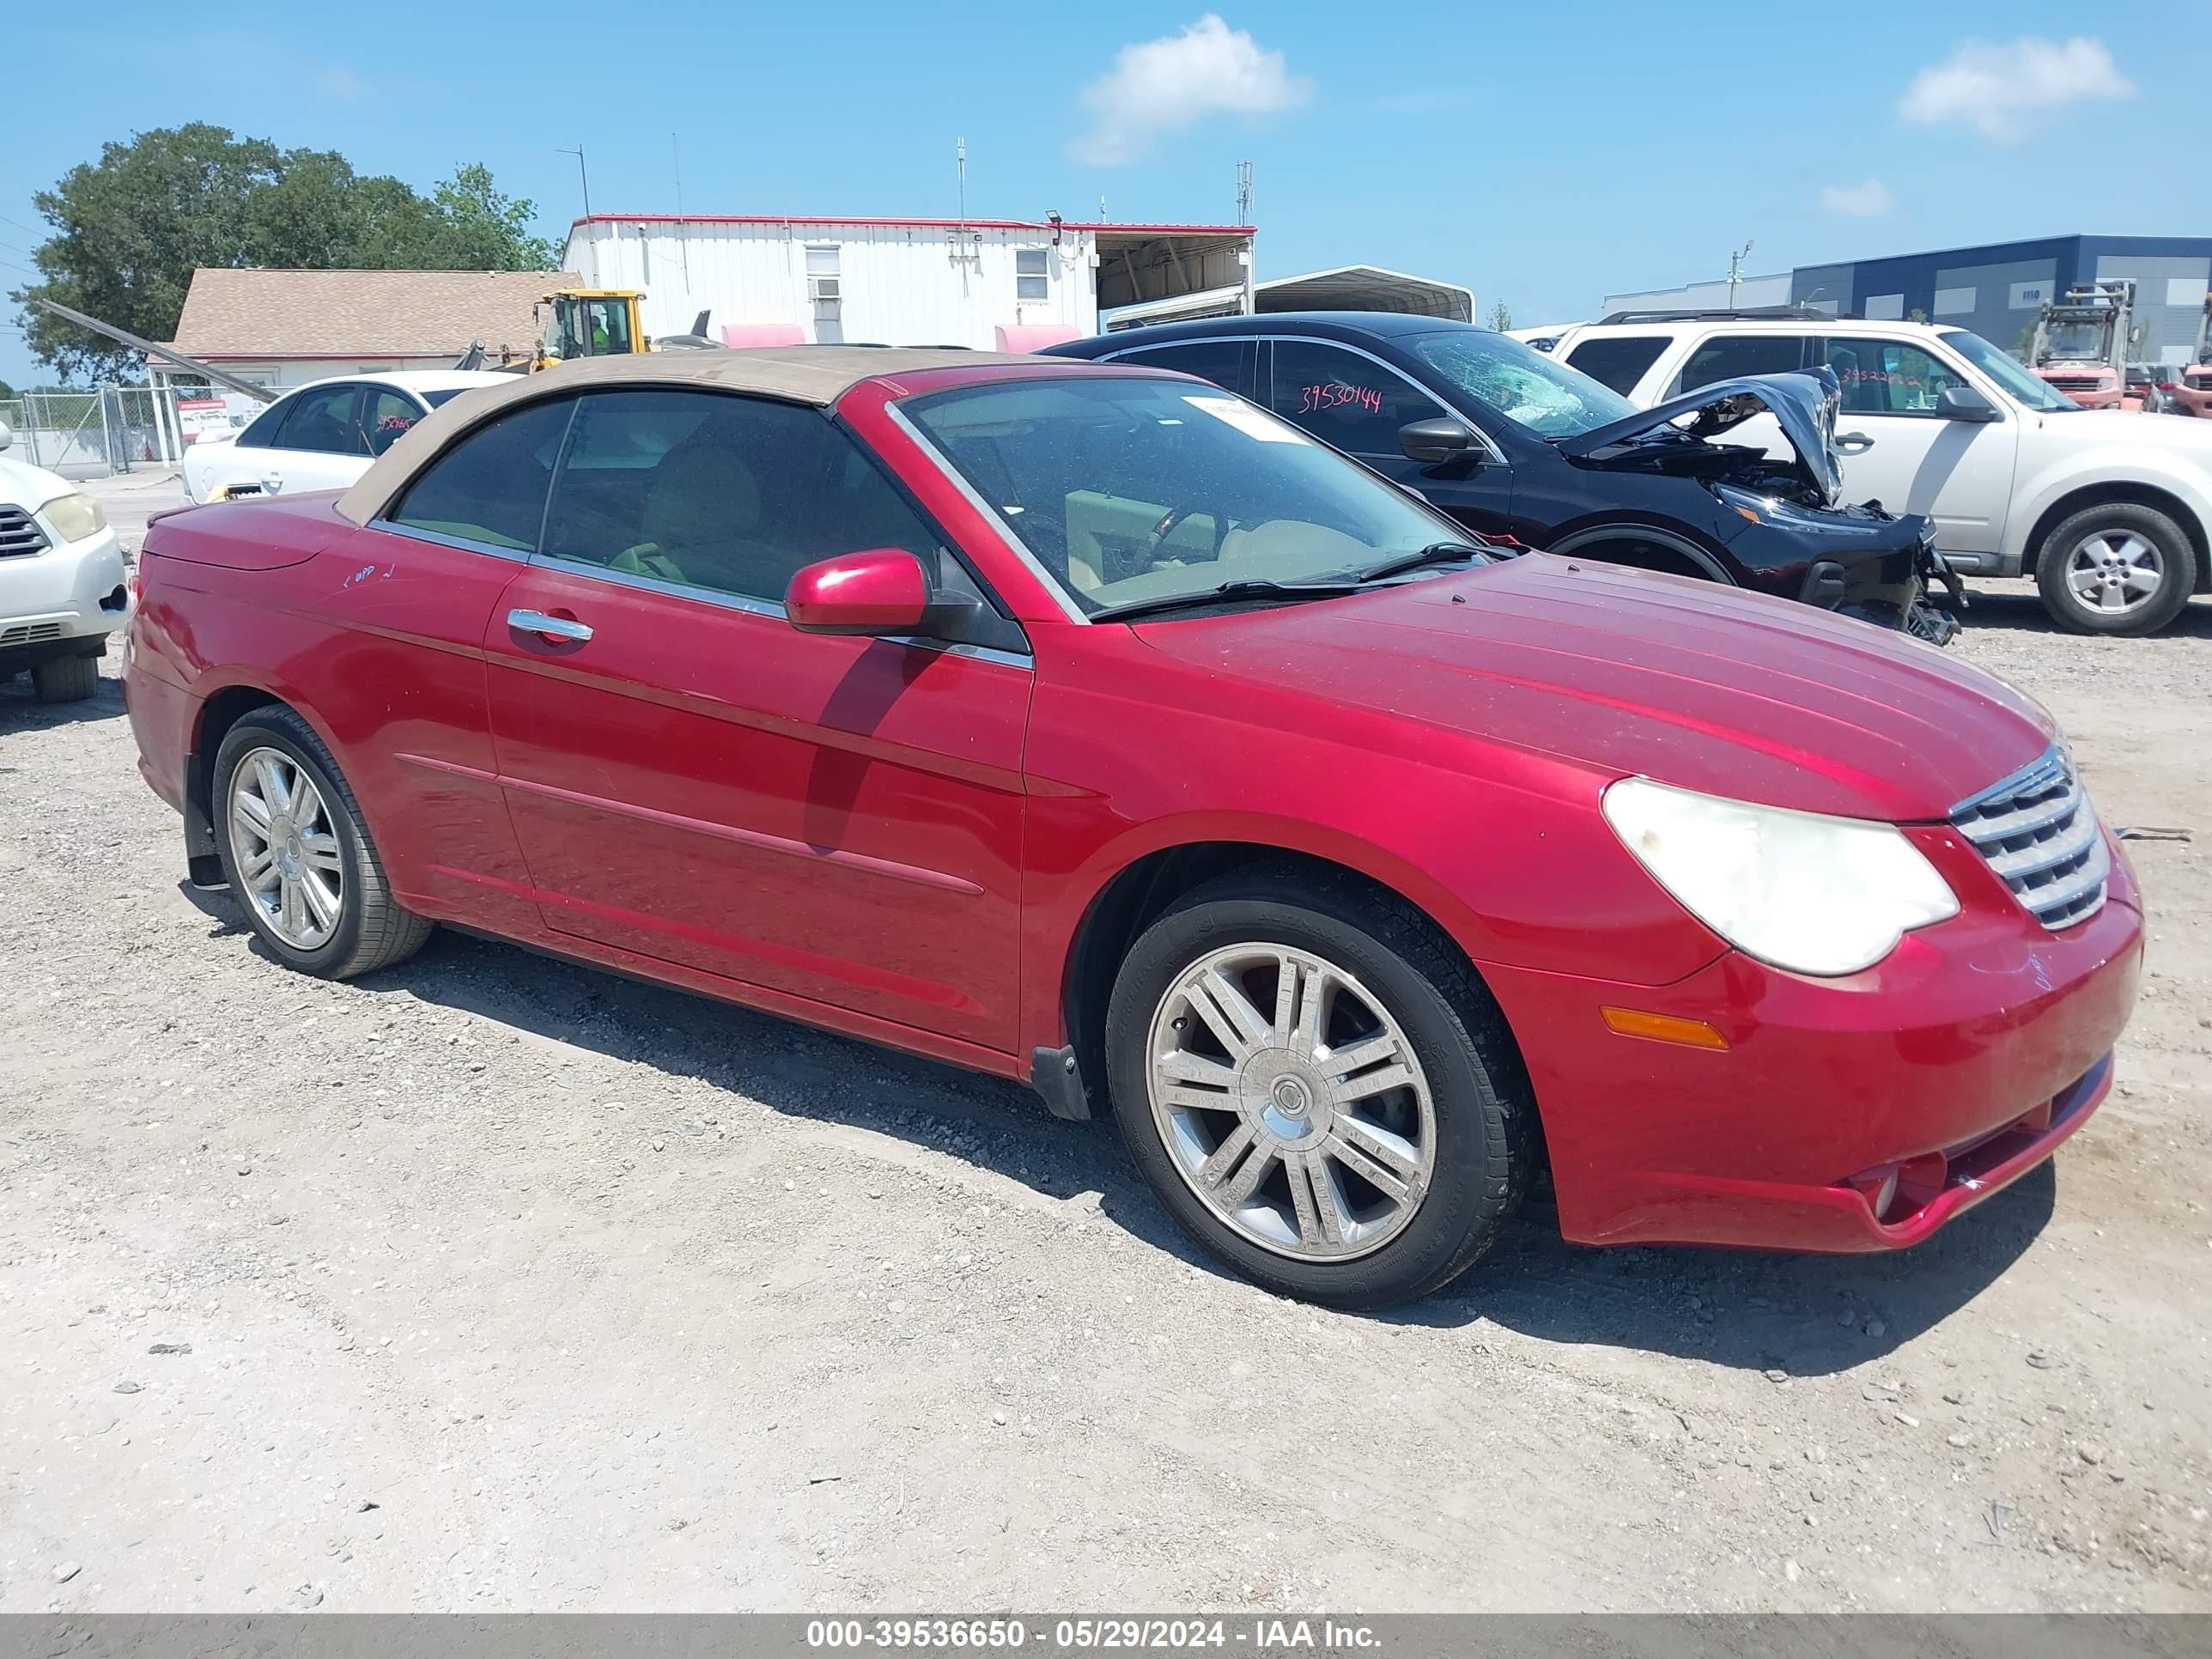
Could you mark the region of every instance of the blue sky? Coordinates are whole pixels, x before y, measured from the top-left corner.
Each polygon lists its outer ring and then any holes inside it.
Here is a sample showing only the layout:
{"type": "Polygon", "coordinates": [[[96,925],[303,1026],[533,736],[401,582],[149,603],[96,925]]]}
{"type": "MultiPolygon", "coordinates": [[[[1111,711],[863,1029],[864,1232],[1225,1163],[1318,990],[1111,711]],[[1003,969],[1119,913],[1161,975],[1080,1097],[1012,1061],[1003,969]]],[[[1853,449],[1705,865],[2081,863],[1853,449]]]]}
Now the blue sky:
{"type": "MultiPolygon", "coordinates": [[[[598,210],[672,211],[678,144],[688,210],[940,216],[954,208],[954,139],[968,140],[968,210],[981,216],[1112,218],[1228,222],[1238,160],[1255,163],[1261,276],[1364,261],[1466,283],[1525,324],[1588,316],[1604,293],[1724,275],[1729,250],[1753,238],[1748,270],[2066,232],[2200,235],[2212,230],[2203,71],[2212,60],[2212,3],[2181,0],[2113,10],[2051,4],[1796,6],[1234,4],[1187,3],[783,6],[590,2],[159,6],[112,0],[93,9],[27,5],[6,24],[15,99],[0,150],[0,288],[23,282],[40,224],[30,196],[130,131],[202,118],[285,145],[327,148],[424,188],[462,162],[483,160],[555,236],[580,208],[574,161],[556,148],[584,144],[598,210]]],[[[34,375],[9,307],[0,306],[0,380],[34,375]]]]}

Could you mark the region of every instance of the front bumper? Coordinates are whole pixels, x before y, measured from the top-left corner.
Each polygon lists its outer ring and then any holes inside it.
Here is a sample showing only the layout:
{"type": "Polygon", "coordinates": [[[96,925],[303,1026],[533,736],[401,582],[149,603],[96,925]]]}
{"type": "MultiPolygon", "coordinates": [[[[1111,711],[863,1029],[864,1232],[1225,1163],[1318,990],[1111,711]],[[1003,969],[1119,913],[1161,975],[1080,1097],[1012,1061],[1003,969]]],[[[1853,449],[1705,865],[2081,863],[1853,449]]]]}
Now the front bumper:
{"type": "Polygon", "coordinates": [[[2200,418],[2212,418],[2212,380],[2198,385],[2176,383],[2169,394],[2175,412],[2200,418]]]}
{"type": "Polygon", "coordinates": [[[102,530],[92,538],[0,561],[0,662],[81,653],[88,647],[96,652],[104,637],[123,625],[127,615],[126,572],[120,546],[112,530],[102,530]]]}
{"type": "Polygon", "coordinates": [[[1849,977],[1820,981],[1772,969],[1734,951],[1677,983],[1656,989],[1492,967],[1485,970],[1523,1048],[1551,1157],[1563,1233],[1577,1242],[1702,1243],[1814,1251],[1863,1252],[1911,1245],[2039,1163],[2094,1112],[2112,1081],[2112,1051],[2134,1004],[2141,969],[2142,917],[2124,859],[2116,856],[2106,906],[2086,921],[2054,933],[2038,925],[1953,831],[1932,829],[1911,832],[1961,896],[1958,917],[1909,936],[1879,965],[1849,977]],[[1706,1022],[1728,1041],[1725,1053],[1613,1033],[1601,1014],[1607,1005],[1706,1022]],[[1900,1177],[1881,1212],[1881,1181],[1892,1171],[1900,1177]]]}
{"type": "Polygon", "coordinates": [[[1733,535],[1729,551],[1747,568],[1747,584],[1881,626],[1907,631],[1938,645],[1948,643],[1959,629],[1954,617],[1930,601],[1930,592],[1940,583],[1949,588],[1954,603],[1963,604],[1964,593],[1935,549],[1931,523],[1923,514],[1893,515],[1871,505],[1813,509],[1781,500],[1763,503],[1764,521],[1733,535]]]}

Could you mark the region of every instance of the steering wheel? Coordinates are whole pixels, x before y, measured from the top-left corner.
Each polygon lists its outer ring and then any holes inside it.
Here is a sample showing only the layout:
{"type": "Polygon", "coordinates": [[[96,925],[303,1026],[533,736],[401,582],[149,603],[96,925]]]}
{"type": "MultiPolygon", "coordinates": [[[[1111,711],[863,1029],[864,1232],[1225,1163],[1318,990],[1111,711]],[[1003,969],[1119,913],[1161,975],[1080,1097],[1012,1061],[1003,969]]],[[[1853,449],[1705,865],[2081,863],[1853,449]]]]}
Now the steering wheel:
{"type": "MultiPolygon", "coordinates": [[[[1132,558],[1135,569],[1141,570],[1152,565],[1159,549],[1185,520],[1202,510],[1195,507],[1177,507],[1169,510],[1157,521],[1132,558]]],[[[1214,526],[1211,556],[1218,559],[1221,545],[1230,527],[1226,520],[1217,514],[1212,515],[1214,526]]]]}

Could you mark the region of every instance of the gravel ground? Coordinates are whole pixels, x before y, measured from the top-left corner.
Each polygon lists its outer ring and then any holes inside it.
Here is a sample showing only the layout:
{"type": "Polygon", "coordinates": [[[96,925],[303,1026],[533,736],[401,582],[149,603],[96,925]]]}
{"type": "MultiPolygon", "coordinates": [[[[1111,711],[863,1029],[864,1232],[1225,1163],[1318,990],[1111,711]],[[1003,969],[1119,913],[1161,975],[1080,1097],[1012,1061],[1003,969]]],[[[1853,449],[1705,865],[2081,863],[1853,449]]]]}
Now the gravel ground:
{"type": "Polygon", "coordinates": [[[2197,829],[2200,842],[2136,844],[2154,919],[2147,997],[2123,1047],[2118,1093],[2058,1159],[1912,1254],[1856,1261],[1570,1248],[1532,1211],[1468,1280],[1398,1317],[1345,1317],[1279,1301],[1214,1272],[1172,1231],[1103,1127],[1060,1125],[1021,1089],[447,933],[398,969],[341,987],[294,976],[254,951],[228,900],[183,889],[177,823],[139,781],[116,686],[71,709],[0,691],[0,952],[8,988],[0,1135],[0,1611],[863,1608],[2212,1609],[2212,1401],[2207,1400],[2212,1078],[2212,769],[2205,743],[2212,604],[2152,641],[2058,637],[2018,585],[1988,588],[1960,650],[2044,697],[2063,718],[2111,820],[2197,829]]]}

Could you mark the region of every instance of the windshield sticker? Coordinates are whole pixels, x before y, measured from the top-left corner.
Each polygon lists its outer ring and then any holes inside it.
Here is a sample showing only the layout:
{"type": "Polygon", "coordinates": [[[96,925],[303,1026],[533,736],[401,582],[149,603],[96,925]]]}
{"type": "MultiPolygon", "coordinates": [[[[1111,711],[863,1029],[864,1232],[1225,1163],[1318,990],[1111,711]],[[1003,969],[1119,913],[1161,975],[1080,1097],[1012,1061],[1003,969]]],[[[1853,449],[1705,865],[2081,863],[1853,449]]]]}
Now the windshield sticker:
{"type": "Polygon", "coordinates": [[[1302,434],[1256,407],[1233,398],[1195,395],[1184,397],[1183,402],[1262,442],[1303,443],[1309,441],[1302,434]]]}
{"type": "Polygon", "coordinates": [[[1310,385],[1301,388],[1300,413],[1311,413],[1330,409],[1348,408],[1377,415],[1382,413],[1383,394],[1380,389],[1337,382],[1310,385]]]}

